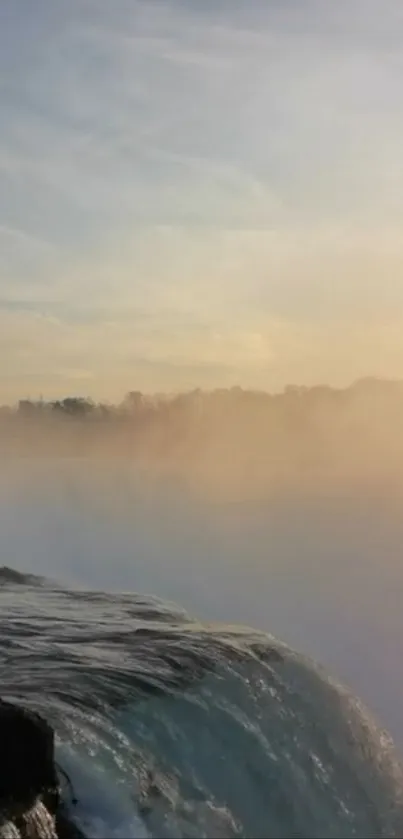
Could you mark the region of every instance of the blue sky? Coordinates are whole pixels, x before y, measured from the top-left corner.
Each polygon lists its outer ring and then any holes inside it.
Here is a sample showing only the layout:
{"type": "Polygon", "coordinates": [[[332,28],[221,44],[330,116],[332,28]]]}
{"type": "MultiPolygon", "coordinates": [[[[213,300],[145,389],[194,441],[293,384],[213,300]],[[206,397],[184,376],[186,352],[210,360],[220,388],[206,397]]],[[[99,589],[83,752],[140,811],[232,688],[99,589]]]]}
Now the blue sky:
{"type": "Polygon", "coordinates": [[[15,0],[0,7],[0,402],[24,396],[88,393],[98,398],[119,398],[127,389],[168,390],[238,384],[277,390],[289,381],[346,383],[361,375],[403,375],[403,99],[401,93],[403,62],[403,7],[400,0],[209,0],[132,0],[56,3],[51,0],[15,0]]]}

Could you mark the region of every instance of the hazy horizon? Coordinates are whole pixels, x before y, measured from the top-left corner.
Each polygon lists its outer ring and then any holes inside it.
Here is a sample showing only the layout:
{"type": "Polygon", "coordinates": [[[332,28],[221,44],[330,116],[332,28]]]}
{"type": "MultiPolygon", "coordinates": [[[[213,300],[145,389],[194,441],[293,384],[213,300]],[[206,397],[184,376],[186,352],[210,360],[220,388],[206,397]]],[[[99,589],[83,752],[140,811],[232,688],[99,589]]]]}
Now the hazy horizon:
{"type": "Polygon", "coordinates": [[[103,399],[91,392],[87,392],[84,388],[76,388],[65,391],[59,388],[45,396],[42,392],[36,393],[20,393],[13,402],[2,401],[0,392],[0,408],[15,408],[26,402],[39,407],[41,403],[47,405],[69,399],[86,401],[94,406],[98,404],[107,407],[120,407],[131,394],[140,396],[147,400],[167,400],[199,394],[206,395],[223,392],[233,393],[240,392],[246,395],[259,395],[269,397],[279,397],[291,393],[297,393],[302,396],[312,391],[332,391],[336,393],[352,390],[357,387],[382,385],[394,387],[403,385],[403,373],[401,377],[393,377],[369,375],[347,381],[345,384],[333,385],[329,382],[319,380],[309,384],[292,382],[286,382],[277,389],[245,387],[236,382],[230,386],[202,387],[196,383],[187,388],[179,389],[141,390],[136,387],[136,382],[132,382],[126,391],[116,395],[116,401],[107,397],[103,399]]]}

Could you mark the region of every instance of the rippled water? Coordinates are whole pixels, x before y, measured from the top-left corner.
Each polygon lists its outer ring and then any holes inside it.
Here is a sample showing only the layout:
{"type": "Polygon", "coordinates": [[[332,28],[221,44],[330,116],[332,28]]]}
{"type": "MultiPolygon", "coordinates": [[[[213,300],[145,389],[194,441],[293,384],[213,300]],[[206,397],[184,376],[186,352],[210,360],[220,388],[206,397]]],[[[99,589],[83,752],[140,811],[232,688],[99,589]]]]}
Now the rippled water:
{"type": "MultiPolygon", "coordinates": [[[[3,574],[0,591],[2,695],[29,703],[46,715],[57,731],[57,755],[60,765],[69,773],[78,805],[70,805],[72,814],[88,836],[137,836],[396,837],[403,835],[403,775],[388,737],[377,729],[360,704],[313,665],[267,635],[234,627],[202,626],[172,605],[134,594],[116,595],[68,590],[46,580],[3,574]]],[[[66,784],[65,795],[67,801],[72,793],[66,784]]]]}

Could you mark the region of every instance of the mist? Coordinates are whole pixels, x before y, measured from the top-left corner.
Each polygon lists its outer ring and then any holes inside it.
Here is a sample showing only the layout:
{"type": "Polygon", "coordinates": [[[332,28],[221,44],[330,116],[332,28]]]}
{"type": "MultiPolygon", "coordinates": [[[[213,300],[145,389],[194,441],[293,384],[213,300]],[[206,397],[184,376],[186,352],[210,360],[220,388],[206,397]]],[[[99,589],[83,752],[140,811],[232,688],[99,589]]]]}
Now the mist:
{"type": "Polygon", "coordinates": [[[66,585],[112,591],[138,591],[171,600],[202,620],[246,624],[268,631],[313,658],[357,692],[391,733],[403,755],[403,686],[398,665],[403,629],[403,613],[401,608],[403,524],[401,510],[403,483],[403,449],[400,429],[403,417],[403,384],[370,379],[343,390],[291,388],[278,395],[232,390],[153,398],[133,393],[117,407],[84,403],[27,403],[2,411],[0,501],[1,564],[53,578],[66,585]]]}

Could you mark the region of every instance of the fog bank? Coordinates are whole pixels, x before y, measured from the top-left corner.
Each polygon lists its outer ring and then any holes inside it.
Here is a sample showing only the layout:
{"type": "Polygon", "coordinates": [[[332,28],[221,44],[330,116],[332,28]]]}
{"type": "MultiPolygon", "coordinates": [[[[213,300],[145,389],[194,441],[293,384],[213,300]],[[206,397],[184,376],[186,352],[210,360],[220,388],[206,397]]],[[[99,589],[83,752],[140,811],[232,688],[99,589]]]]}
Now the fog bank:
{"type": "Polygon", "coordinates": [[[325,388],[312,391],[291,390],[279,397],[235,391],[189,395],[151,403],[141,396],[100,417],[98,406],[93,416],[27,415],[26,407],[4,414],[1,439],[4,455],[0,483],[1,562],[27,572],[44,574],[70,585],[115,590],[137,590],[173,600],[204,620],[239,622],[265,629],[316,659],[353,688],[388,727],[403,752],[403,685],[398,665],[403,631],[403,614],[401,609],[403,524],[400,509],[403,484],[403,452],[400,429],[403,412],[403,389],[399,383],[365,382],[343,392],[325,388]]]}

